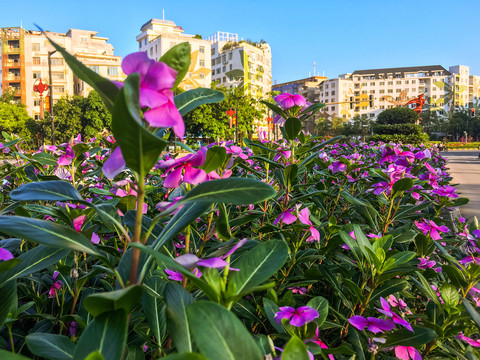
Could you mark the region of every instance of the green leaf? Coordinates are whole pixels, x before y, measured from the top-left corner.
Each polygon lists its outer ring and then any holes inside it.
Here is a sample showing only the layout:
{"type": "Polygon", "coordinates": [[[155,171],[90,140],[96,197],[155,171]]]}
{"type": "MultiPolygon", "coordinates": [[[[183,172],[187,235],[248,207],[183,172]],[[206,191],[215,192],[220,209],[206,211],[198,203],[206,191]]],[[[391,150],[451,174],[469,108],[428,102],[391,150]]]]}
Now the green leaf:
{"type": "Polygon", "coordinates": [[[285,111],[278,106],[269,102],[261,100],[260,101],[261,103],[265,105],[269,108],[275,113],[285,119],[288,117],[285,111]]]}
{"type": "Polygon", "coordinates": [[[201,355],[196,353],[181,353],[177,354],[172,354],[167,356],[161,359],[168,360],[208,360],[208,359],[201,355]]]}
{"type": "Polygon", "coordinates": [[[284,172],[285,184],[287,188],[291,188],[289,187],[295,182],[298,171],[298,166],[295,164],[289,164],[284,170],[284,172]]]}
{"type": "Polygon", "coordinates": [[[32,359],[16,354],[15,354],[10,351],[0,349],[0,358],[3,360],[30,360],[32,359]]]}
{"type": "Polygon", "coordinates": [[[328,301],[324,298],[320,296],[319,296],[312,298],[306,305],[317,310],[319,314],[319,317],[315,319],[315,322],[320,326],[324,323],[328,315],[329,305],[328,301]]]}
{"type": "Polygon", "coordinates": [[[138,346],[134,347],[130,347],[128,348],[128,352],[125,360],[145,360],[145,355],[142,348],[138,346]]]}
{"type": "Polygon", "coordinates": [[[241,321],[237,318],[232,313],[222,306],[212,302],[202,301],[197,301],[189,306],[187,310],[189,323],[191,328],[191,333],[200,351],[206,358],[218,360],[262,360],[263,357],[259,348],[241,321]]]}
{"type": "Polygon", "coordinates": [[[227,203],[237,205],[246,205],[258,203],[274,196],[276,191],[269,185],[257,180],[246,178],[233,178],[215,180],[204,182],[198,185],[186,194],[180,202],[190,202],[227,203]]]}
{"type": "Polygon", "coordinates": [[[309,360],[309,356],[305,345],[302,340],[295,336],[293,336],[288,342],[285,347],[282,353],[281,360],[309,360]]]}
{"type": "Polygon", "coordinates": [[[35,154],[33,154],[32,157],[33,160],[38,162],[42,165],[46,165],[55,166],[57,165],[57,158],[51,154],[43,152],[35,154]]]}
{"type": "Polygon", "coordinates": [[[64,226],[49,221],[17,216],[0,216],[0,227],[4,233],[37,243],[58,248],[74,250],[90,254],[99,255],[96,248],[84,235],[64,226]]]}
{"type": "Polygon", "coordinates": [[[375,301],[381,297],[387,298],[390,294],[392,294],[403,291],[403,290],[407,288],[408,284],[409,283],[405,280],[389,280],[391,281],[387,281],[380,287],[375,290],[370,300],[370,302],[374,302],[375,301]]]}
{"type": "MultiPolygon", "coordinates": [[[[161,297],[146,291],[142,297],[142,308],[146,319],[154,336],[159,344],[163,340],[166,334],[166,306],[161,297]]],[[[165,283],[160,276],[151,276],[145,281],[144,286],[151,289],[157,294],[162,295],[164,289],[165,283]]]]}
{"type": "Polygon", "coordinates": [[[183,117],[186,114],[199,106],[206,104],[212,103],[216,103],[220,102],[224,100],[225,96],[222,92],[216,90],[205,88],[197,88],[185,92],[178,95],[174,97],[175,104],[178,110],[183,117]]]}
{"type": "Polygon", "coordinates": [[[83,360],[92,352],[98,350],[107,360],[121,360],[124,350],[126,346],[128,323],[127,313],[123,310],[118,310],[113,312],[105,313],[91,321],[82,334],[75,349],[74,356],[74,360],[83,360]]]}
{"type": "Polygon", "coordinates": [[[286,120],[286,121],[284,125],[284,129],[287,136],[287,140],[295,140],[299,132],[301,131],[302,127],[301,121],[297,118],[291,117],[286,120]]]}
{"type": "Polygon", "coordinates": [[[65,49],[54,42],[44,33],[44,34],[57,51],[61,53],[70,68],[76,76],[94,88],[98,92],[109,111],[112,112],[114,105],[115,98],[119,91],[117,86],[109,80],[101,76],[86,66],[75,57],[65,50],[65,49]]]}
{"type": "Polygon", "coordinates": [[[126,288],[114,291],[97,293],[87,296],[83,303],[84,307],[89,313],[95,317],[107,312],[111,312],[122,309],[128,314],[134,307],[138,305],[138,302],[142,295],[143,290],[141,286],[135,285],[126,288]]]}
{"type": "Polygon", "coordinates": [[[223,240],[227,241],[231,239],[232,235],[230,229],[228,214],[225,204],[219,204],[219,214],[216,223],[216,228],[218,236],[223,240]]]}
{"type": "Polygon", "coordinates": [[[276,240],[269,240],[258,245],[254,248],[246,252],[235,261],[231,266],[239,269],[239,271],[232,272],[229,279],[227,292],[233,296],[237,296],[247,294],[253,288],[267,280],[281,268],[287,259],[288,253],[288,246],[284,241],[276,240]]]}
{"type": "Polygon", "coordinates": [[[387,258],[387,263],[386,261],[382,270],[384,272],[388,270],[393,269],[401,265],[406,263],[412,259],[416,256],[416,252],[410,251],[404,251],[395,254],[387,258]]]}
{"type": "Polygon", "coordinates": [[[141,170],[147,172],[154,166],[158,159],[160,153],[164,150],[167,145],[165,141],[149,131],[142,125],[142,119],[139,101],[139,84],[140,80],[138,72],[129,76],[125,81],[123,86],[115,101],[115,106],[112,115],[112,130],[115,137],[121,148],[123,157],[127,166],[137,173],[141,170]]]}
{"type": "Polygon", "coordinates": [[[2,300],[0,303],[0,327],[1,329],[9,314],[14,307],[16,308],[18,300],[17,297],[17,284],[16,280],[11,280],[4,285],[1,290],[2,296],[2,300]]]}
{"type": "Polygon", "coordinates": [[[221,166],[222,166],[225,161],[226,157],[226,151],[225,147],[216,146],[212,146],[214,147],[209,148],[207,152],[205,161],[201,168],[207,173],[209,173],[217,169],[221,166]]]}
{"type": "Polygon", "coordinates": [[[263,299],[263,305],[265,313],[270,323],[275,329],[278,333],[285,333],[285,330],[282,325],[275,320],[275,315],[279,310],[279,306],[276,304],[271,300],[265,297],[263,299]]]}
{"type": "Polygon", "coordinates": [[[429,328],[417,327],[413,326],[414,333],[406,329],[401,329],[396,331],[388,336],[384,347],[401,346],[409,346],[418,347],[424,344],[426,344],[437,338],[437,335],[435,331],[429,328]]]}
{"type": "Polygon", "coordinates": [[[105,359],[102,354],[98,351],[94,351],[88,355],[84,360],[105,360],[105,359]]]}
{"type": "Polygon", "coordinates": [[[351,344],[355,351],[356,357],[355,359],[358,358],[358,360],[365,360],[365,352],[363,349],[363,347],[358,334],[358,331],[352,328],[351,328],[349,332],[349,336],[351,344]]]}
{"type": "Polygon", "coordinates": [[[407,191],[411,189],[412,188],[414,184],[413,179],[409,178],[402,178],[394,183],[392,189],[392,194],[395,195],[401,192],[407,191]]]}
{"type": "Polygon", "coordinates": [[[191,47],[188,42],[184,42],[175,46],[170,49],[161,57],[159,61],[163,62],[172,68],[177,71],[177,75],[172,91],[176,89],[179,84],[183,79],[187,73],[191,63],[191,47]]]}
{"type": "Polygon", "coordinates": [[[66,360],[73,359],[73,354],[75,349],[75,345],[68,337],[61,335],[37,332],[29,335],[25,339],[27,346],[32,353],[38,356],[53,360],[66,360]]]}
{"type": "Polygon", "coordinates": [[[440,293],[443,300],[447,305],[451,307],[455,307],[458,303],[460,299],[459,292],[456,287],[452,284],[448,283],[444,283],[440,288],[440,293]]]}
{"type": "Polygon", "coordinates": [[[73,185],[68,182],[60,180],[51,180],[53,181],[36,182],[24,184],[10,192],[10,197],[16,201],[71,201],[84,200],[80,194],[73,185]]]}
{"type": "Polygon", "coordinates": [[[470,303],[468,300],[462,297],[462,302],[467,312],[470,316],[479,330],[480,330],[480,315],[477,311],[470,303]]]}
{"type": "Polygon", "coordinates": [[[187,309],[194,301],[192,296],[179,284],[171,282],[169,282],[165,285],[164,294],[167,305],[166,307],[168,320],[167,325],[168,331],[178,352],[191,352],[193,348],[190,329],[187,317],[187,309]]]}
{"type": "Polygon", "coordinates": [[[56,263],[61,259],[66,257],[70,251],[69,250],[57,249],[40,245],[20,255],[18,258],[22,261],[9,270],[0,274],[0,288],[6,285],[10,281],[20,277],[24,277],[42,270],[56,263]]]}

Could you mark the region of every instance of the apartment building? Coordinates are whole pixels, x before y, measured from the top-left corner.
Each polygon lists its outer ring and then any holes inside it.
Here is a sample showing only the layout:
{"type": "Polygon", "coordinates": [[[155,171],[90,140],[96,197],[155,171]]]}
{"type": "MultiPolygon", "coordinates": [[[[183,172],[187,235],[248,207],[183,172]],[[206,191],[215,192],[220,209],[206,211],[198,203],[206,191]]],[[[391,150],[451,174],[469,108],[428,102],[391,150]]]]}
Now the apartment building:
{"type": "Polygon", "coordinates": [[[206,38],[212,42],[211,50],[212,60],[211,64],[212,80],[227,88],[238,87],[243,89],[245,93],[260,98],[271,91],[271,47],[265,42],[258,43],[245,40],[238,41],[238,35],[224,32],[218,32],[206,38]]]}
{"type": "Polygon", "coordinates": [[[157,19],[151,19],[140,27],[141,32],[136,38],[139,47],[139,51],[145,51],[150,58],[158,60],[170,49],[176,45],[187,41],[191,46],[191,64],[187,74],[183,81],[178,85],[181,89],[188,90],[200,87],[210,87],[211,81],[211,72],[210,68],[211,58],[211,54],[210,49],[211,45],[210,41],[202,39],[200,35],[193,35],[185,34],[183,28],[176,25],[173,21],[157,19]]]}
{"type": "Polygon", "coordinates": [[[470,76],[469,67],[462,65],[452,66],[447,70],[439,65],[426,66],[361,70],[341,75],[337,78],[324,81],[319,87],[320,92],[318,101],[327,103],[326,112],[329,116],[338,116],[348,120],[357,115],[366,114],[373,118],[386,109],[399,106],[403,106],[410,100],[423,94],[426,101],[424,109],[428,108],[443,113],[450,111],[452,107],[459,107],[466,106],[479,96],[480,77],[470,76]]]}
{"type": "MultiPolygon", "coordinates": [[[[40,116],[40,96],[33,89],[35,84],[40,80],[44,83],[49,83],[49,70],[48,63],[50,57],[52,82],[51,91],[54,103],[63,96],[80,95],[86,95],[90,89],[80,79],[76,78],[64,60],[60,53],[54,51],[47,38],[40,31],[28,30],[19,27],[1,28],[0,38],[1,42],[1,54],[2,92],[13,87],[16,101],[25,104],[28,114],[38,120],[40,116]]],[[[123,75],[120,67],[122,58],[113,55],[113,46],[107,43],[107,38],[96,36],[97,32],[92,31],[71,29],[66,33],[47,32],[48,37],[63,47],[78,59],[98,73],[113,80],[123,80],[123,75]]],[[[44,97],[48,94],[44,93],[44,97]]]]}

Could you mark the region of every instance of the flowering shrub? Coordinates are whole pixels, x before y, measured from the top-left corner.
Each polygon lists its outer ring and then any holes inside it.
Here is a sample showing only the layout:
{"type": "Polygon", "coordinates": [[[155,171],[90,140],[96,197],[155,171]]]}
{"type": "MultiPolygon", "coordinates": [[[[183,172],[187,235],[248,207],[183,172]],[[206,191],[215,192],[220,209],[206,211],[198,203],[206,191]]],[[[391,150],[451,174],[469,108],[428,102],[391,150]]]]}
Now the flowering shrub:
{"type": "Polygon", "coordinates": [[[161,66],[138,54],[128,57],[125,83],[113,84],[89,70],[56,45],[74,72],[99,92],[112,115],[113,137],[86,140],[78,137],[65,144],[46,145],[33,155],[22,152],[22,139],[7,135],[1,148],[7,160],[2,167],[0,222],[0,289],[3,295],[0,307],[0,354],[2,359],[202,359],[392,359],[477,358],[478,352],[480,254],[478,226],[462,218],[451,219],[449,209],[466,203],[451,185],[445,162],[435,148],[345,140],[339,137],[325,141],[301,132],[301,122],[322,108],[320,104],[306,104],[299,96],[286,95],[267,105],[280,117],[284,139],[275,142],[243,140],[243,144],[216,143],[180,157],[165,152],[167,131],[182,135],[181,116],[201,104],[223,100],[221,94],[211,89],[195,89],[174,97],[172,91],[189,69],[189,44],[179,44],[161,58],[161,66]]]}

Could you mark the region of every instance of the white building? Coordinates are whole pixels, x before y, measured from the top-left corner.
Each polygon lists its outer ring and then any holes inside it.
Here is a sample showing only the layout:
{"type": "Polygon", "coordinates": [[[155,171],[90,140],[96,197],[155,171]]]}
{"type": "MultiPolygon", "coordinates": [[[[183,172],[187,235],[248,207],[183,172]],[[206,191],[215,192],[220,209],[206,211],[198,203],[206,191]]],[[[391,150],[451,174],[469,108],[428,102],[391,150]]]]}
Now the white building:
{"type": "Polygon", "coordinates": [[[150,58],[158,60],[171,48],[183,42],[188,42],[191,46],[191,64],[187,74],[183,81],[178,86],[185,90],[201,87],[210,87],[211,81],[211,73],[210,66],[211,60],[210,41],[204,40],[198,35],[194,35],[184,34],[183,29],[177,25],[172,21],[157,19],[151,19],[140,28],[141,33],[136,38],[140,51],[145,51],[150,58]]]}

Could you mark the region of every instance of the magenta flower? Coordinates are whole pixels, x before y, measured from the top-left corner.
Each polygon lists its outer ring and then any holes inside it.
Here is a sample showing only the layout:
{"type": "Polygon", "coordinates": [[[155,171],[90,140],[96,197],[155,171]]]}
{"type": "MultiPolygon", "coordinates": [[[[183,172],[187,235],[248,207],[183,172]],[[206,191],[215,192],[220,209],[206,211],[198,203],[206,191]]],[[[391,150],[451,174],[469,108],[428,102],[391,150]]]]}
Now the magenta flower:
{"type": "Polygon", "coordinates": [[[459,335],[456,336],[456,338],[462,340],[466,342],[473,347],[480,347],[480,340],[475,340],[465,336],[460,332],[459,335]]]}
{"type": "Polygon", "coordinates": [[[335,162],[328,166],[328,170],[329,168],[332,172],[332,174],[334,174],[338,172],[343,172],[347,169],[347,165],[342,163],[338,161],[335,162]]]}
{"type": "Polygon", "coordinates": [[[418,258],[420,261],[420,263],[416,266],[420,269],[426,269],[431,268],[436,265],[436,262],[434,260],[430,260],[429,262],[429,257],[421,257],[423,258],[418,258]]]}
{"type": "Polygon", "coordinates": [[[456,192],[456,188],[448,185],[444,185],[446,186],[441,186],[433,190],[432,189],[432,193],[442,197],[454,198],[458,198],[458,194],[454,192],[456,192]]]}
{"type": "Polygon", "coordinates": [[[409,309],[408,306],[402,299],[398,298],[398,300],[392,293],[387,299],[388,303],[393,307],[397,307],[399,308],[401,312],[409,314],[413,314],[412,313],[409,309]]]}
{"type": "Polygon", "coordinates": [[[288,109],[293,107],[294,106],[298,106],[303,107],[306,103],[306,99],[302,96],[297,94],[293,95],[289,93],[282,93],[274,98],[275,101],[284,109],[288,109]]]}
{"type": "MultiPolygon", "coordinates": [[[[312,342],[320,346],[321,349],[328,349],[328,347],[319,337],[319,331],[318,326],[315,332],[315,337],[305,340],[305,343],[312,342]]],[[[329,354],[328,357],[331,360],[335,360],[334,356],[331,354],[329,354]]]]}
{"type": "Polygon", "coordinates": [[[311,235],[306,239],[306,242],[320,241],[320,234],[318,230],[314,227],[312,223],[309,219],[310,214],[308,208],[304,208],[299,212],[298,217],[300,221],[301,222],[306,225],[310,225],[309,230],[311,235]]]}
{"type": "Polygon", "coordinates": [[[295,210],[293,208],[291,209],[289,209],[283,212],[274,220],[273,225],[277,225],[280,222],[287,224],[291,224],[296,221],[297,217],[291,213],[295,210]]]}
{"type": "Polygon", "coordinates": [[[205,161],[207,149],[203,146],[197,153],[188,155],[179,159],[166,161],[159,167],[167,168],[165,174],[168,174],[165,179],[163,185],[168,188],[178,188],[183,181],[190,184],[195,185],[201,183],[206,179],[207,175],[204,170],[196,168],[202,165],[205,161]]]}
{"type": "Polygon", "coordinates": [[[476,265],[480,265],[480,258],[476,257],[475,257],[472,255],[469,256],[464,258],[460,260],[459,259],[459,264],[460,263],[464,266],[468,265],[468,264],[472,263],[476,265]]]}
{"type": "Polygon", "coordinates": [[[60,157],[57,161],[57,164],[60,165],[70,165],[75,156],[75,154],[72,148],[71,143],[68,143],[65,150],[65,154],[60,157]]]}
{"type": "Polygon", "coordinates": [[[102,168],[103,173],[107,178],[112,179],[120,173],[126,168],[126,164],[119,146],[117,146],[110,156],[105,162],[102,168]]]}
{"type": "Polygon", "coordinates": [[[86,215],[82,215],[74,219],[73,220],[73,225],[75,229],[77,232],[81,232],[81,229],[86,218],[86,215]]]}
{"type": "Polygon", "coordinates": [[[399,359],[406,360],[422,360],[422,357],[419,351],[414,348],[415,347],[409,346],[396,346],[395,349],[395,354],[399,359]]]}
{"type": "Polygon", "coordinates": [[[95,232],[93,232],[90,240],[93,244],[99,244],[101,239],[100,238],[95,232]]]}
{"type": "Polygon", "coordinates": [[[302,306],[296,309],[288,306],[278,308],[280,311],[275,314],[275,320],[280,324],[283,322],[280,320],[285,319],[289,320],[289,324],[296,327],[300,327],[307,323],[312,321],[320,315],[317,310],[312,308],[308,306],[302,306]]]}
{"type": "Polygon", "coordinates": [[[14,258],[10,251],[6,250],[8,249],[0,248],[0,260],[5,261],[6,261],[10,260],[14,258]]]}
{"type": "Polygon", "coordinates": [[[356,315],[351,317],[348,321],[350,324],[359,330],[363,331],[366,327],[369,332],[377,333],[392,330],[395,326],[394,322],[389,319],[385,320],[377,318],[371,317],[365,318],[359,315],[356,315]]]}
{"type": "Polygon", "coordinates": [[[391,318],[392,318],[393,322],[402,326],[406,328],[410,331],[413,332],[413,330],[412,326],[408,322],[390,309],[390,304],[382,297],[380,297],[380,301],[382,306],[382,309],[375,308],[378,309],[376,310],[387,316],[391,318]]]}
{"type": "MultiPolygon", "coordinates": [[[[168,276],[169,280],[178,281],[183,281],[183,276],[180,272],[168,269],[163,270],[165,271],[165,272],[168,276]]],[[[194,268],[192,271],[193,274],[198,278],[199,278],[203,275],[199,270],[198,268],[194,268]]]]}
{"type": "Polygon", "coordinates": [[[52,276],[53,283],[49,290],[48,295],[49,293],[49,298],[53,298],[55,297],[58,290],[60,290],[63,285],[63,282],[59,280],[60,281],[56,281],[56,279],[59,274],[59,272],[57,271],[55,271],[52,276]]]}
{"type": "Polygon", "coordinates": [[[139,73],[140,77],[140,106],[143,108],[148,107],[149,109],[143,113],[147,122],[153,127],[162,128],[172,127],[175,134],[183,140],[185,129],[183,120],[178,110],[175,105],[173,93],[171,90],[174,85],[177,74],[175,70],[164,63],[149,58],[145,52],[138,52],[127,55],[122,62],[122,69],[125,74],[139,73]]]}
{"type": "Polygon", "coordinates": [[[436,223],[431,220],[429,221],[427,220],[423,220],[422,222],[416,221],[415,222],[416,226],[425,234],[423,235],[429,236],[434,240],[438,240],[442,239],[442,238],[439,233],[440,232],[448,232],[449,228],[448,227],[443,225],[439,227],[436,223]]]}

